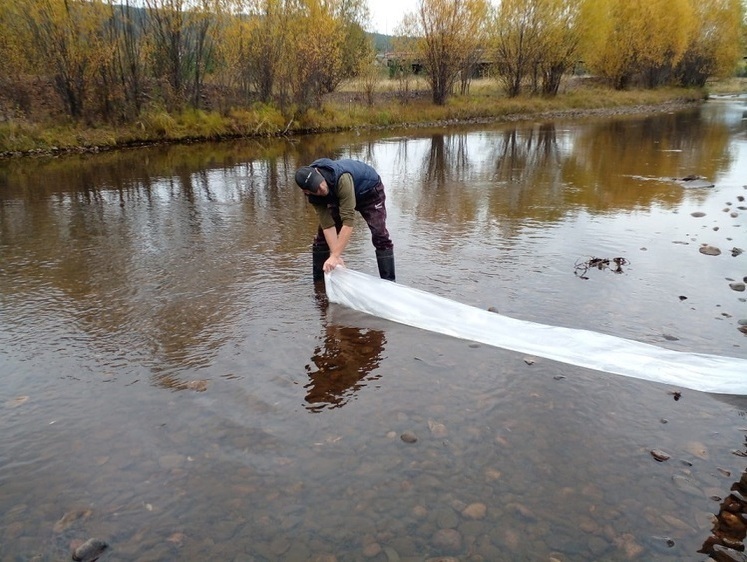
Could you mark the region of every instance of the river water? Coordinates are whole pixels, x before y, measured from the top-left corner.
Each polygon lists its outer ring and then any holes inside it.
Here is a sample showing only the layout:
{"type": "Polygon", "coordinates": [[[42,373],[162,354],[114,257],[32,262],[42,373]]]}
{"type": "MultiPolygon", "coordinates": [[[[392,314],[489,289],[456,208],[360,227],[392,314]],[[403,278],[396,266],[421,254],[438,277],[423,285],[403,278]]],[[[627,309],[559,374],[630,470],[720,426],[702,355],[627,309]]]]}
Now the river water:
{"type": "MultiPolygon", "coordinates": [[[[310,242],[315,230],[315,214],[293,182],[295,168],[321,156],[361,158],[375,166],[384,180],[399,283],[470,305],[541,324],[586,329],[682,351],[747,358],[747,294],[739,288],[747,274],[747,249],[747,98],[712,99],[699,108],[662,114],[354,133],[145,148],[105,154],[5,160],[0,170],[0,560],[57,561],[90,537],[107,542],[101,561],[230,560],[242,561],[609,560],[706,560],[713,540],[741,549],[745,528],[731,494],[746,471],[747,397],[707,394],[575,367],[404,326],[328,303],[323,289],[311,282],[310,242]],[[699,175],[714,188],[674,180],[699,175]],[[702,245],[717,247],[721,255],[702,254],[702,245]]],[[[347,267],[375,275],[377,262],[362,220],[345,255],[347,267]]]]}

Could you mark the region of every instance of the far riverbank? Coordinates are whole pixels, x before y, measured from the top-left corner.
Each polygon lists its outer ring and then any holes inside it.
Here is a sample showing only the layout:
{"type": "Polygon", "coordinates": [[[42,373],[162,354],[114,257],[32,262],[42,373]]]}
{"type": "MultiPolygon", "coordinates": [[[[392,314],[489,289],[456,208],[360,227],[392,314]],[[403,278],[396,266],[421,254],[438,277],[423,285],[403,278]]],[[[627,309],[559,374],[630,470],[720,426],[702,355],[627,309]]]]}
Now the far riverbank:
{"type": "Polygon", "coordinates": [[[427,92],[421,88],[410,91],[406,99],[382,85],[371,104],[366,103],[355,83],[327,97],[319,108],[311,108],[299,116],[287,118],[276,108],[258,105],[249,110],[190,110],[174,115],[161,110],[150,110],[134,123],[120,126],[59,123],[49,119],[42,123],[19,118],[0,123],[0,158],[109,151],[147,145],[188,143],[256,137],[289,136],[347,130],[378,130],[391,128],[428,127],[471,123],[508,122],[527,120],[639,114],[672,111],[703,102],[710,94],[747,91],[747,79],[733,79],[714,83],[707,89],[664,88],[655,90],[634,90],[618,91],[580,80],[571,82],[562,93],[553,98],[531,97],[507,98],[496,91],[495,83],[486,81],[474,85],[468,95],[453,97],[445,106],[436,106],[430,102],[427,92]]]}

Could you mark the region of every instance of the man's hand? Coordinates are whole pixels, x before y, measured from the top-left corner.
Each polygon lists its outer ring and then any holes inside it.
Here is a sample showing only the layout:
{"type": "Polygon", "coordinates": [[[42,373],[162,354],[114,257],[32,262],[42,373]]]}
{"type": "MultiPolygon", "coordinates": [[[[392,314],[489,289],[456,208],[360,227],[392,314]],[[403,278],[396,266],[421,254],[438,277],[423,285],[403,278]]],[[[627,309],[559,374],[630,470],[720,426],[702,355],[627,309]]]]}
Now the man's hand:
{"type": "Polygon", "coordinates": [[[341,257],[331,256],[324,262],[323,269],[325,273],[331,272],[334,268],[338,266],[345,267],[344,261],[341,257]]]}

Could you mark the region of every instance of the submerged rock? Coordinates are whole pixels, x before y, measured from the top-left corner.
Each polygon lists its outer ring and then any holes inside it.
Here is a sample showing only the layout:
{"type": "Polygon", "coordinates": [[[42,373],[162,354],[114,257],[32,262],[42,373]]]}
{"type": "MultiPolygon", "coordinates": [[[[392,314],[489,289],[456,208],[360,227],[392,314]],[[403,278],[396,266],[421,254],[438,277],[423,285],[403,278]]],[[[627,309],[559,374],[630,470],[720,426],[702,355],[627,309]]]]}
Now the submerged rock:
{"type": "Polygon", "coordinates": [[[75,549],[72,554],[72,559],[77,562],[93,562],[99,558],[108,547],[108,544],[103,540],[95,538],[91,538],[81,545],[76,548],[75,549]]]}
{"type": "Polygon", "coordinates": [[[405,431],[405,432],[401,434],[401,440],[405,442],[406,443],[413,443],[417,442],[417,436],[411,431],[405,431]]]}

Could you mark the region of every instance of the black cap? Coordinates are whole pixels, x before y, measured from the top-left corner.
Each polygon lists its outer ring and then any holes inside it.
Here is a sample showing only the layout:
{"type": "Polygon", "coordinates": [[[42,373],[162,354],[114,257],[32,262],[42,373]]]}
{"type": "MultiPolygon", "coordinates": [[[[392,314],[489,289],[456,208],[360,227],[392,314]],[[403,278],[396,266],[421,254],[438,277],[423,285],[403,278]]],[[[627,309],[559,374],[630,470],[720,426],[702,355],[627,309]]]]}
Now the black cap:
{"type": "Polygon", "coordinates": [[[321,184],[324,180],[324,178],[316,168],[310,166],[306,166],[298,169],[295,175],[295,180],[301,189],[306,190],[312,193],[317,193],[321,184]]]}

